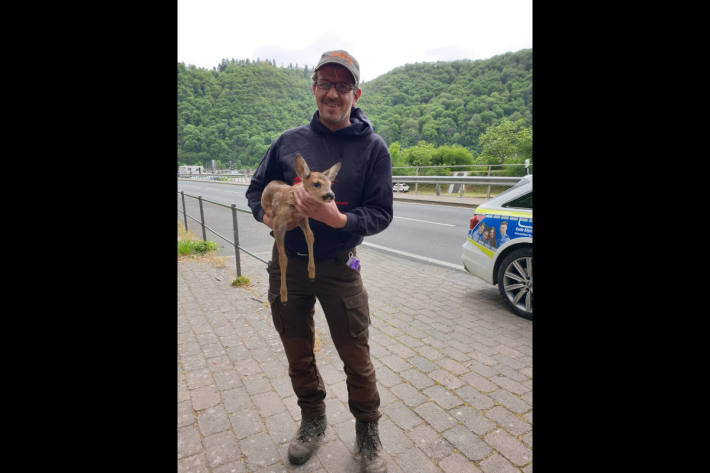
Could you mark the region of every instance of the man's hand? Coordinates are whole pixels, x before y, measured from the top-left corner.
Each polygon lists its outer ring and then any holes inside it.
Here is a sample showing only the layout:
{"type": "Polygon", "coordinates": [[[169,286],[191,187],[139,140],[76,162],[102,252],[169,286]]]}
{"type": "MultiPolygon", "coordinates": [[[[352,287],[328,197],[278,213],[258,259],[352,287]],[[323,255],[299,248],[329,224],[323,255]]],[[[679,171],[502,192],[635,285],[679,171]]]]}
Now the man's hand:
{"type": "Polygon", "coordinates": [[[319,221],[335,228],[343,228],[347,221],[347,216],[339,211],[334,200],[324,204],[314,200],[302,186],[297,186],[293,192],[296,208],[299,213],[319,221]]]}

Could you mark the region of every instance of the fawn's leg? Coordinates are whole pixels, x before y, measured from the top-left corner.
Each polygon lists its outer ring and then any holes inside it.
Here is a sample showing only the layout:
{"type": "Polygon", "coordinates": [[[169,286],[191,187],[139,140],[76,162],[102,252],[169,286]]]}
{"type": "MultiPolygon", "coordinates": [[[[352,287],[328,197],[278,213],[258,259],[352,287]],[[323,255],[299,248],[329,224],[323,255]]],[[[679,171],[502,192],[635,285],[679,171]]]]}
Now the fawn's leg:
{"type": "Polygon", "coordinates": [[[309,218],[305,217],[299,225],[304,234],[306,241],[308,249],[308,276],[311,280],[315,279],[315,269],[313,253],[313,248],[314,236],[311,229],[309,225],[309,218]]]}
{"type": "Polygon", "coordinates": [[[287,301],[286,271],[288,260],[285,250],[284,241],[285,237],[286,225],[280,225],[274,229],[274,236],[278,249],[281,278],[280,285],[280,296],[281,302],[284,306],[287,301]]]}

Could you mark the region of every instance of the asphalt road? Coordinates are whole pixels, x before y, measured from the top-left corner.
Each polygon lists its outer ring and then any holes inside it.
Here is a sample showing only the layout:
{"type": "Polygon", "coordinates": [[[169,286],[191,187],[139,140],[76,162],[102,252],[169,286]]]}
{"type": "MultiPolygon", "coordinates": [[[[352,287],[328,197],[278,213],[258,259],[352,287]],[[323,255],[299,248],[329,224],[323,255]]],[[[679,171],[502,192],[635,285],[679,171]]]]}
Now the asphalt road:
{"type": "MultiPolygon", "coordinates": [[[[375,248],[409,257],[463,270],[463,266],[460,259],[461,247],[465,240],[469,222],[472,215],[471,209],[449,206],[394,201],[394,220],[386,230],[376,235],[365,237],[364,244],[375,248]]],[[[184,191],[188,214],[199,220],[200,216],[198,200],[186,195],[201,196],[206,199],[229,206],[234,202],[238,209],[249,210],[245,196],[246,186],[199,182],[178,181],[178,191],[184,191]]],[[[267,227],[255,221],[250,214],[239,212],[237,214],[240,246],[266,260],[270,259],[273,240],[267,227]]],[[[207,225],[226,238],[234,240],[231,210],[209,203],[202,203],[207,225]]],[[[233,250],[228,243],[207,230],[207,239],[217,243],[221,254],[234,255],[233,250]]],[[[188,228],[198,237],[202,237],[200,224],[188,218],[188,228]]],[[[181,197],[178,192],[178,217],[183,221],[181,197]]]]}

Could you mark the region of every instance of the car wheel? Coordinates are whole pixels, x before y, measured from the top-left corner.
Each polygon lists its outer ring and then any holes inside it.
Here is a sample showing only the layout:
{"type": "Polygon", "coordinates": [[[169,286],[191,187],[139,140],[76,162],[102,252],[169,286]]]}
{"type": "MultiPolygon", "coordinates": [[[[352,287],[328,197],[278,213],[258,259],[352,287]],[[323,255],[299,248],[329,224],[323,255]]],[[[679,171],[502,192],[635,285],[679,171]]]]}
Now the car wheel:
{"type": "Polygon", "coordinates": [[[532,269],[533,263],[532,252],[532,248],[521,248],[513,251],[504,258],[499,267],[497,279],[500,292],[506,302],[515,314],[524,318],[533,320],[533,273],[532,269]]]}

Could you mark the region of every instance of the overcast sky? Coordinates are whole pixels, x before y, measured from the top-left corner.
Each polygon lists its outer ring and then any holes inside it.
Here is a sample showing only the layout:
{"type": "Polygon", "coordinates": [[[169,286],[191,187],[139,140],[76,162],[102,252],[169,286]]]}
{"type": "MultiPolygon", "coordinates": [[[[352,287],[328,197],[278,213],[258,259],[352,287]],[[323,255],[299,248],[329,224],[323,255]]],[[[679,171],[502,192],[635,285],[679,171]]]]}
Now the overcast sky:
{"type": "Polygon", "coordinates": [[[345,49],[360,62],[361,80],[371,80],[399,66],[409,63],[466,59],[477,60],[532,47],[532,0],[435,0],[424,3],[411,0],[300,1],[293,0],[178,0],[178,61],[207,69],[215,67],[224,59],[275,59],[278,66],[292,64],[314,66],[324,50],[345,49]]]}

